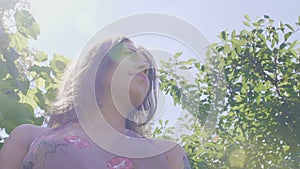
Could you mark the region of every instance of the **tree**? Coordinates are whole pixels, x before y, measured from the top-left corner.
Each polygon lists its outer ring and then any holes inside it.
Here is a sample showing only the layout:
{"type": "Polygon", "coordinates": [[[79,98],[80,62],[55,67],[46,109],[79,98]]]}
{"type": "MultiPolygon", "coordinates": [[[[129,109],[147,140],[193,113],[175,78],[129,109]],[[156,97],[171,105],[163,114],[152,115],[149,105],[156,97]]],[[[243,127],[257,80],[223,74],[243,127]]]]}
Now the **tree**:
{"type": "MultiPolygon", "coordinates": [[[[278,27],[274,26],[274,20],[266,15],[254,21],[245,15],[246,21],[242,22],[249,28],[238,32],[234,30],[230,33],[223,31],[219,34],[220,42],[211,45],[208,51],[208,63],[203,65],[194,60],[177,62],[176,58],[172,63],[163,64],[162,73],[160,77],[161,89],[172,96],[175,104],[180,104],[199,120],[199,124],[191,126],[194,132],[191,136],[183,136],[182,142],[190,158],[193,168],[299,168],[300,148],[300,82],[300,49],[298,40],[291,40],[292,35],[299,31],[300,20],[293,26],[280,22],[278,27]],[[195,80],[196,84],[188,84],[186,79],[175,74],[175,68],[190,69],[196,69],[198,73],[195,80]],[[218,114],[215,134],[205,130],[205,120],[212,114],[218,114]]],[[[217,120],[213,118],[209,120],[217,120]]]]}
{"type": "MultiPolygon", "coordinates": [[[[194,59],[180,61],[180,53],[175,54],[174,58],[168,62],[163,62],[160,71],[160,89],[172,96],[175,104],[179,104],[192,115],[193,124],[181,126],[193,131],[191,135],[183,135],[179,138],[172,138],[170,134],[173,129],[166,128],[167,122],[160,122],[160,126],[154,130],[153,136],[168,138],[181,141],[189,157],[193,168],[300,168],[300,125],[300,91],[300,56],[299,40],[290,40],[294,34],[299,31],[300,17],[295,26],[281,23],[276,27],[273,20],[267,15],[253,21],[245,14],[246,21],[242,22],[249,28],[238,32],[234,30],[230,33],[222,31],[219,36],[221,41],[210,46],[207,52],[207,62],[203,64],[194,59]],[[193,83],[188,81],[177,73],[176,70],[193,70],[197,73],[193,83]]],[[[50,59],[46,53],[30,47],[28,43],[30,39],[36,40],[40,32],[39,27],[31,13],[29,5],[26,1],[16,0],[1,0],[0,6],[0,129],[5,129],[8,133],[17,126],[24,123],[29,123],[41,125],[44,119],[44,112],[48,111],[48,106],[55,98],[60,77],[69,60],[60,55],[55,55],[50,59]]]]}
{"type": "Polygon", "coordinates": [[[36,40],[40,32],[38,24],[30,12],[30,6],[26,1],[16,0],[4,0],[0,2],[0,86],[0,129],[4,129],[8,134],[17,126],[24,123],[29,123],[39,125],[41,125],[44,119],[43,116],[47,109],[49,104],[55,97],[57,90],[57,84],[62,72],[65,68],[69,60],[60,55],[54,55],[52,59],[49,59],[46,53],[30,47],[28,43],[30,39],[36,40]]]}

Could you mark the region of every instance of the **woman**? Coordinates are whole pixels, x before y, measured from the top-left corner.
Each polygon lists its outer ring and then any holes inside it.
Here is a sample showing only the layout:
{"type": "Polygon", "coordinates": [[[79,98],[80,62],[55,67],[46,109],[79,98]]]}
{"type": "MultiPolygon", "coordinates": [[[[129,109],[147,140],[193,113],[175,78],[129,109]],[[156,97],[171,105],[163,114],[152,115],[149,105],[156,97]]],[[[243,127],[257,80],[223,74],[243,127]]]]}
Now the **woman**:
{"type": "Polygon", "coordinates": [[[0,169],[50,169],[54,168],[65,169],[101,168],[116,169],[169,169],[177,169],[190,168],[187,156],[181,146],[176,144],[168,149],[164,149],[165,145],[171,145],[175,143],[169,141],[159,142],[153,141],[142,136],[143,127],[152,117],[156,109],[156,83],[155,78],[156,74],[153,59],[150,53],[140,47],[136,47],[128,38],[120,37],[113,39],[108,39],[91,49],[89,53],[82,59],[69,68],[64,77],[56,101],[53,105],[52,113],[48,122],[48,127],[42,127],[30,125],[22,125],[16,128],[5,142],[0,152],[0,169]],[[94,94],[97,108],[102,112],[93,116],[94,110],[90,111],[90,101],[85,101],[89,96],[94,94]],[[97,117],[100,114],[104,121],[100,121],[97,117]],[[112,136],[115,130],[119,137],[112,136]],[[92,87],[86,87],[85,84],[92,84],[92,87]],[[76,101],[76,98],[85,98],[80,101],[76,101]],[[82,111],[82,107],[89,108],[82,111]],[[88,121],[81,120],[88,117],[88,121]],[[90,73],[96,70],[94,75],[90,73]],[[89,126],[95,126],[90,130],[89,126]],[[92,82],[89,77],[94,78],[92,82]],[[100,127],[95,124],[103,125],[100,127]],[[89,93],[91,90],[93,94],[89,93]]]}

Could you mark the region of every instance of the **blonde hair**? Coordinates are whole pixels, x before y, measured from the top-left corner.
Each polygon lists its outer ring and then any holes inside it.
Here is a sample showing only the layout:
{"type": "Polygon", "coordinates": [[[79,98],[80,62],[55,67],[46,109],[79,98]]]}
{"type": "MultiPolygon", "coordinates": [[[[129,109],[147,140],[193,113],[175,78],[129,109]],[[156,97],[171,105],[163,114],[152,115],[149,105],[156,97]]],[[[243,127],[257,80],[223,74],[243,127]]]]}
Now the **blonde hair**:
{"type": "MultiPolygon", "coordinates": [[[[77,116],[74,109],[74,89],[76,93],[77,88],[73,88],[70,86],[80,86],[82,82],[87,73],[96,66],[102,66],[98,63],[105,57],[114,46],[122,42],[133,42],[125,37],[113,37],[105,40],[99,44],[95,45],[82,60],[77,60],[77,62],[73,62],[67,69],[64,74],[58,92],[56,99],[52,104],[49,118],[46,123],[47,126],[53,128],[59,127],[67,123],[72,122],[78,122],[77,116]]],[[[148,51],[141,47],[140,48],[142,53],[147,59],[150,65],[149,73],[148,77],[150,80],[150,89],[142,105],[138,109],[140,113],[135,112],[129,112],[128,116],[132,116],[128,118],[127,117],[125,127],[136,131],[141,134],[143,126],[148,123],[153,116],[156,110],[157,104],[157,89],[156,78],[155,63],[152,55],[148,51]],[[136,119],[133,121],[128,119],[136,119]]]]}

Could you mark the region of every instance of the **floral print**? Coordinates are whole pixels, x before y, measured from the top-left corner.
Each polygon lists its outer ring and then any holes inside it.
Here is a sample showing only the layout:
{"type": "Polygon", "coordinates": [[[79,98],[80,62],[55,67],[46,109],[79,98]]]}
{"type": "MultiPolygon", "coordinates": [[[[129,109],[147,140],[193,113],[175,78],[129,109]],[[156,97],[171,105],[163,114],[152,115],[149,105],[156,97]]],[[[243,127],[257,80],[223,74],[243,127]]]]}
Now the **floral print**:
{"type": "Polygon", "coordinates": [[[64,138],[64,139],[67,143],[71,145],[75,148],[85,148],[90,146],[90,142],[87,139],[79,137],[80,136],[68,136],[64,138]]]}
{"type": "Polygon", "coordinates": [[[108,163],[106,163],[109,168],[110,169],[134,169],[134,165],[133,161],[127,158],[121,157],[114,157],[114,158],[108,161],[106,162],[108,163]]]}
{"type": "MultiPolygon", "coordinates": [[[[59,152],[65,153],[66,149],[64,148],[79,149],[86,148],[92,146],[91,142],[86,138],[78,136],[70,135],[63,137],[63,139],[61,140],[53,140],[49,139],[46,137],[41,138],[39,141],[32,150],[32,155],[33,160],[31,161],[27,161],[23,163],[22,169],[33,169],[33,167],[40,166],[45,166],[44,162],[48,160],[50,153],[54,156],[56,155],[56,152],[61,151],[59,152]]],[[[108,169],[134,169],[134,161],[128,158],[117,156],[109,160],[105,163],[108,169]]]]}

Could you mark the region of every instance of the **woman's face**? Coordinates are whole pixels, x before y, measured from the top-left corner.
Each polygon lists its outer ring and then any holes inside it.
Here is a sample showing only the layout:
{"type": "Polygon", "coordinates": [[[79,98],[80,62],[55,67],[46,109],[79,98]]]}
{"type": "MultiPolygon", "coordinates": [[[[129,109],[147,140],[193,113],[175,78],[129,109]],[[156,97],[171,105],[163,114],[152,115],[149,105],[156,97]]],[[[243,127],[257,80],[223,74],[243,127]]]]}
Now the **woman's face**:
{"type": "Polygon", "coordinates": [[[148,70],[150,66],[147,60],[146,56],[144,56],[143,52],[138,50],[131,42],[126,41],[118,44],[114,47],[112,49],[104,60],[101,66],[102,72],[104,72],[104,77],[101,78],[101,86],[106,92],[110,92],[113,100],[117,107],[117,108],[122,109],[118,111],[122,112],[123,110],[126,112],[138,107],[142,104],[149,91],[150,85],[150,81],[148,77],[148,70]]]}

